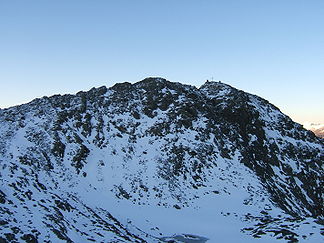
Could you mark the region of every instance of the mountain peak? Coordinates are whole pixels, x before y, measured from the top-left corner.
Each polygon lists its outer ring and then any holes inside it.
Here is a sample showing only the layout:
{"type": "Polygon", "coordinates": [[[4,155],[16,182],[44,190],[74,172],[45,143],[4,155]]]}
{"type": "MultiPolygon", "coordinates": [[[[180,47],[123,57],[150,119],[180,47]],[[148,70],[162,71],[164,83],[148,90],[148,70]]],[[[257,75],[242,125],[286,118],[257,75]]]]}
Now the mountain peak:
{"type": "Polygon", "coordinates": [[[304,237],[320,241],[321,235],[319,222],[323,220],[323,193],[321,181],[323,174],[324,142],[297,124],[264,99],[218,82],[207,82],[199,88],[158,78],[148,78],[133,84],[127,82],[116,84],[111,88],[102,87],[80,92],[75,95],[58,95],[42,98],[21,106],[0,110],[0,155],[1,175],[0,206],[1,216],[0,241],[18,242],[22,239],[32,239],[36,242],[64,240],[70,242],[107,241],[123,242],[162,242],[201,239],[215,241],[222,239],[227,242],[237,242],[244,236],[248,241],[262,237],[280,236],[288,241],[297,241],[304,237]],[[220,228],[219,223],[231,231],[214,230],[220,228]],[[182,224],[190,218],[190,225],[182,224]]]}
{"type": "Polygon", "coordinates": [[[228,87],[233,88],[233,87],[221,81],[212,81],[206,80],[206,82],[200,87],[206,87],[204,86],[211,87],[228,87]]]}

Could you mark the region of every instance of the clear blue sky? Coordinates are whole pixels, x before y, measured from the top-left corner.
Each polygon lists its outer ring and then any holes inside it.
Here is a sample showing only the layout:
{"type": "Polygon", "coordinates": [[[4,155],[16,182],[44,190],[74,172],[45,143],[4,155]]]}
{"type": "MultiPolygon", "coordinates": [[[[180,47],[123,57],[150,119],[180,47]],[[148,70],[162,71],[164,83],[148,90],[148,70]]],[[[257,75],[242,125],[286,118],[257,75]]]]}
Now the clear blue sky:
{"type": "Polygon", "coordinates": [[[129,81],[134,82],[149,76],[159,76],[171,80],[199,86],[212,77],[216,80],[221,80],[233,86],[266,98],[277,106],[296,121],[324,122],[324,0],[163,0],[101,0],[38,0],[0,0],[0,107],[6,107],[27,102],[34,98],[60,93],[72,93],[103,85],[110,86],[117,82],[129,81]]]}

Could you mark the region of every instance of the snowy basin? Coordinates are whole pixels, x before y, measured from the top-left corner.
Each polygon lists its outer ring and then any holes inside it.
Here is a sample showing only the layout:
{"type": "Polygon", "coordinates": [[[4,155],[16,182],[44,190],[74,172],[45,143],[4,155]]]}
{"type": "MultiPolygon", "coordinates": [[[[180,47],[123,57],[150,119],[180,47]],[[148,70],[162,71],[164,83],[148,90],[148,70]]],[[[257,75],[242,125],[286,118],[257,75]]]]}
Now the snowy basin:
{"type": "Polygon", "coordinates": [[[170,237],[164,237],[158,238],[164,242],[175,242],[192,243],[204,243],[208,241],[208,238],[200,236],[189,234],[180,234],[178,235],[174,235],[170,237]]]}

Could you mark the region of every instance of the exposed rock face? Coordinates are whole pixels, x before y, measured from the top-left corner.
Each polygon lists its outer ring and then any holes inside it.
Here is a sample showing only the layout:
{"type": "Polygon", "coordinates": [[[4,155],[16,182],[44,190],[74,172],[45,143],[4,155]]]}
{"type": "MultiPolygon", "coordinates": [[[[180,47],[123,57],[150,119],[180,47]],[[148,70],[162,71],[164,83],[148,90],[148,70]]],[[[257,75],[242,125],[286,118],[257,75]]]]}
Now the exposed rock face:
{"type": "MultiPolygon", "coordinates": [[[[241,230],[257,237],[272,235],[294,241],[301,239],[297,229],[305,222],[319,228],[323,221],[323,174],[324,142],[283,114],[266,100],[218,82],[207,82],[199,88],[172,82],[159,78],[148,78],[135,84],[125,83],[117,84],[110,88],[102,87],[71,95],[45,97],[20,106],[0,110],[0,160],[1,166],[0,215],[0,241],[55,242],[59,239],[69,242],[102,241],[117,242],[146,242],[163,241],[164,231],[157,235],[132,223],[121,217],[117,218],[103,205],[101,195],[110,193],[109,205],[117,201],[126,201],[134,205],[156,206],[180,211],[186,209],[199,210],[199,200],[213,195],[235,200],[247,210],[236,209],[237,216],[249,226],[241,230]],[[234,194],[243,192],[244,197],[237,199],[234,194]],[[97,198],[93,200],[88,196],[95,194],[97,198]]],[[[211,201],[208,207],[217,211],[211,201]]],[[[308,238],[311,232],[303,238],[308,238]]]]}

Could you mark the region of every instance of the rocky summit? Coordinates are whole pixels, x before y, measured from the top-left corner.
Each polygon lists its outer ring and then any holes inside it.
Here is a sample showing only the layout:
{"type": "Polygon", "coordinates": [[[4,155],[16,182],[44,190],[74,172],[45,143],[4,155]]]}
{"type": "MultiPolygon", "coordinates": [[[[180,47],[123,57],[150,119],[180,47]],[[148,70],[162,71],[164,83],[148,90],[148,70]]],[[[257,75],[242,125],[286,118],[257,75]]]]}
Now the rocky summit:
{"type": "Polygon", "coordinates": [[[324,144],[323,140],[293,121],[276,107],[260,97],[242,91],[220,82],[207,82],[199,88],[158,78],[148,78],[136,83],[119,83],[110,88],[102,87],[71,95],[58,95],[36,99],[27,104],[0,110],[0,242],[211,242],[323,242],[324,229],[323,194],[323,176],[324,144]]]}

